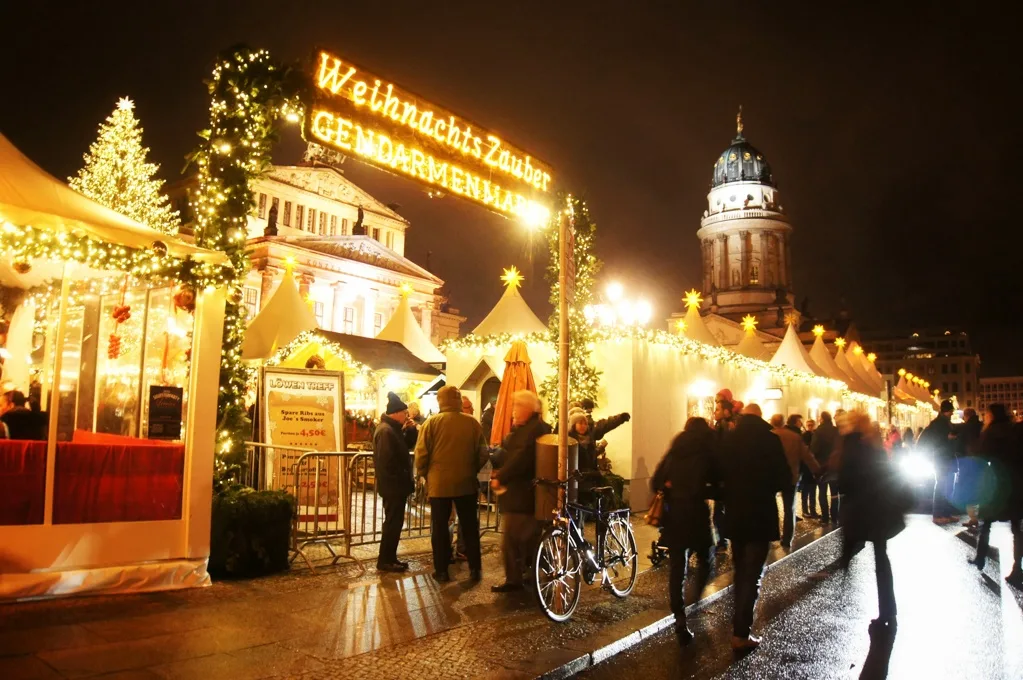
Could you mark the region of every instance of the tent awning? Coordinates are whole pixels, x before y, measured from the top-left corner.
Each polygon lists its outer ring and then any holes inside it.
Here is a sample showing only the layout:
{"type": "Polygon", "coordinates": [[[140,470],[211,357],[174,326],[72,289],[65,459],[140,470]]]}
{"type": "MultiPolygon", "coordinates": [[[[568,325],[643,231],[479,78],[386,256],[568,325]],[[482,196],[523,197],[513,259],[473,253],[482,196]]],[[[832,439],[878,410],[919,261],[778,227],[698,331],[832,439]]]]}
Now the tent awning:
{"type": "Polygon", "coordinates": [[[8,222],[23,227],[29,226],[52,232],[66,231],[110,243],[119,244],[138,249],[150,249],[155,241],[164,242],[170,255],[179,258],[190,257],[195,260],[213,264],[228,264],[229,260],[225,254],[200,248],[173,236],[169,236],[139,223],[80,194],[42,169],[23,154],[0,133],[0,222],[8,222]]]}
{"type": "Polygon", "coordinates": [[[318,325],[317,321],[307,302],[303,300],[289,268],[285,274],[273,295],[248,325],[243,341],[242,352],[242,360],[265,360],[271,357],[277,350],[291,342],[304,331],[316,329],[318,325]]]}

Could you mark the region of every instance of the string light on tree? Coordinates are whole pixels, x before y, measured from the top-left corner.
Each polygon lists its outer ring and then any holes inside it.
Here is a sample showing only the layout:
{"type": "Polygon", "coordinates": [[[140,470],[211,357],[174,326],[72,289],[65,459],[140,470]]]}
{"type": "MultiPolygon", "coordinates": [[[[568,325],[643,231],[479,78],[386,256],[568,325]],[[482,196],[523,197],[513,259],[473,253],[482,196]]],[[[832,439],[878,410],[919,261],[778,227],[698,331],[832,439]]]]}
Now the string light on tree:
{"type": "Polygon", "coordinates": [[[163,181],[155,178],[160,166],[146,161],[149,151],[142,143],[143,131],[134,113],[134,104],[129,98],[121,98],[112,114],[100,126],[97,140],[90,145],[88,153],[83,156],[84,164],[75,177],[69,178],[71,188],[103,205],[140,223],[169,235],[177,234],[181,223],[178,213],[171,209],[166,195],[162,193],[163,181]]]}

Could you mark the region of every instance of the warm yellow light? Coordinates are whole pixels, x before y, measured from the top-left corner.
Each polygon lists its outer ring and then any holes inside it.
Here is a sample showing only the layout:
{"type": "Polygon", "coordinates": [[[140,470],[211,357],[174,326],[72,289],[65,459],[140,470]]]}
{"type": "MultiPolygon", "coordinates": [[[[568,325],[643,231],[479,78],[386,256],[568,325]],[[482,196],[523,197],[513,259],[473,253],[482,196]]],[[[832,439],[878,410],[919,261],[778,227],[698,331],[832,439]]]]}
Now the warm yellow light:
{"type": "Polygon", "coordinates": [[[519,288],[524,278],[514,265],[512,267],[503,270],[503,274],[501,278],[506,287],[518,289],[519,288]]]}
{"type": "Polygon", "coordinates": [[[796,311],[791,311],[785,314],[784,320],[786,325],[791,326],[798,326],[800,319],[800,315],[796,311]]]}
{"type": "Polygon", "coordinates": [[[911,373],[910,372],[906,372],[905,375],[906,379],[911,381],[914,379],[914,375],[911,373]]]}
{"type": "Polygon", "coordinates": [[[684,302],[687,308],[695,308],[698,310],[703,300],[698,291],[694,289],[692,289],[685,293],[684,302]]]}
{"type": "Polygon", "coordinates": [[[822,337],[825,332],[823,325],[818,324],[813,327],[812,331],[815,337],[822,337]]]}
{"type": "Polygon", "coordinates": [[[924,381],[923,383],[924,387],[929,389],[930,385],[929,381],[924,381]]]}
{"type": "Polygon", "coordinates": [[[846,346],[847,342],[844,338],[840,337],[839,337],[835,339],[834,343],[839,349],[843,349],[846,346]]]}
{"type": "Polygon", "coordinates": [[[679,334],[683,334],[686,330],[687,326],[685,321],[683,319],[679,319],[676,323],[676,329],[679,334]]]}
{"type": "Polygon", "coordinates": [[[904,376],[906,375],[906,371],[904,368],[900,368],[898,371],[898,375],[900,376],[904,376]]]}
{"type": "Polygon", "coordinates": [[[400,285],[399,290],[401,296],[405,298],[409,297],[413,292],[414,290],[410,283],[405,282],[400,285]]]}
{"type": "Polygon", "coordinates": [[[117,106],[118,110],[125,110],[129,111],[134,109],[134,105],[133,101],[130,98],[124,97],[119,100],[117,106]]]}
{"type": "Polygon", "coordinates": [[[747,314],[747,315],[743,317],[741,324],[743,329],[747,334],[752,335],[755,331],[756,327],[758,323],[757,319],[752,315],[747,314]]]}
{"type": "Polygon", "coordinates": [[[286,256],[284,261],[287,269],[292,269],[296,264],[296,258],[291,255],[286,256]]]}
{"type": "Polygon", "coordinates": [[[876,353],[870,352],[867,356],[868,362],[869,360],[872,364],[873,363],[875,362],[877,357],[876,353]]]}
{"type": "Polygon", "coordinates": [[[858,356],[863,354],[863,349],[861,346],[857,345],[857,346],[853,348],[853,350],[854,354],[858,356]]]}
{"type": "Polygon", "coordinates": [[[624,287],[618,282],[612,282],[607,287],[606,292],[608,300],[613,304],[619,302],[622,298],[624,294],[624,287]]]}
{"type": "Polygon", "coordinates": [[[542,228],[550,221],[550,211],[539,203],[529,202],[525,208],[521,218],[526,227],[531,230],[542,228]]]}

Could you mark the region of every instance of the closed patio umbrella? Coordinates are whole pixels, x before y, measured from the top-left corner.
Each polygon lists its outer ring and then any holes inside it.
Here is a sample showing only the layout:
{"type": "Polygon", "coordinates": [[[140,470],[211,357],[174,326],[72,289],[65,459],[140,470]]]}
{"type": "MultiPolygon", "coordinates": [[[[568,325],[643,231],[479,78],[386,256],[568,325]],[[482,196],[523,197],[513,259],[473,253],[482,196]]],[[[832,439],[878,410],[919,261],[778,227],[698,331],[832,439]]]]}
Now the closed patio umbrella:
{"type": "Polygon", "coordinates": [[[495,407],[494,420],[491,435],[490,444],[494,446],[500,445],[504,438],[510,432],[512,425],[512,412],[513,396],[517,391],[528,390],[536,394],[537,390],[530,366],[530,360],[525,342],[516,340],[511,346],[505,357],[506,364],[495,407]]]}

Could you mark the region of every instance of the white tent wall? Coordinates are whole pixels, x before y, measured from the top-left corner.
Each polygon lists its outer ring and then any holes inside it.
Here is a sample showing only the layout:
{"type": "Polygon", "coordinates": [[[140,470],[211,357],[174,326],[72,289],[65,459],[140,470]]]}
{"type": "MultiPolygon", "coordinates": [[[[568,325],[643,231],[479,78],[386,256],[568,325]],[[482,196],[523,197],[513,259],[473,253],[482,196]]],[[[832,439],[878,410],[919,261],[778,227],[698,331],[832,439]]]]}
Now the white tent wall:
{"type": "MultiPolygon", "coordinates": [[[[206,568],[210,547],[211,505],[218,382],[208,378],[219,374],[225,298],[223,289],[198,293],[195,315],[196,321],[187,407],[182,509],[180,520],[0,526],[0,600],[49,597],[87,592],[92,594],[139,592],[209,585],[206,568]]],[[[53,460],[53,443],[47,460],[53,460]]]]}

